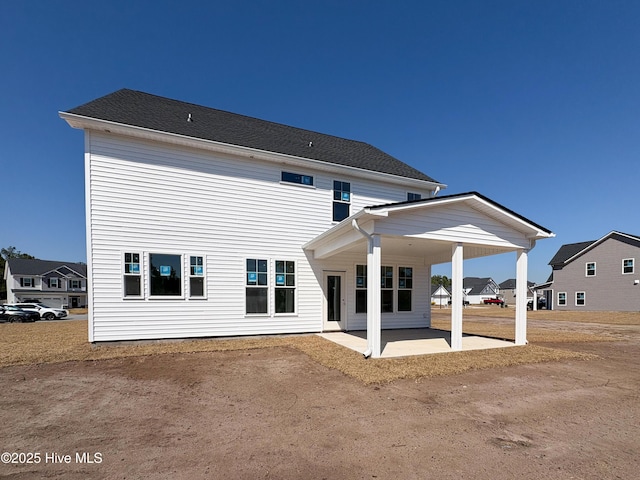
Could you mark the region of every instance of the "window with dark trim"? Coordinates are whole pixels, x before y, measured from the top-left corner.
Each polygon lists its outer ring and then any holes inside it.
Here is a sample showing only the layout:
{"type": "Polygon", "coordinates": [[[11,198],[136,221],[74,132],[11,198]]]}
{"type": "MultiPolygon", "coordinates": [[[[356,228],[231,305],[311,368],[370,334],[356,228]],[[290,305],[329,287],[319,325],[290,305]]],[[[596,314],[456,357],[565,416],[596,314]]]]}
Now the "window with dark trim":
{"type": "Polygon", "coordinates": [[[559,292],[558,295],[558,305],[561,306],[566,306],[567,304],[567,293],[565,292],[559,292]]]}
{"type": "Polygon", "coordinates": [[[412,299],[413,277],[413,267],[398,267],[398,311],[412,311],[412,299]]]}
{"type": "Polygon", "coordinates": [[[123,280],[124,286],[124,297],[140,297],[142,293],[141,286],[141,278],[140,257],[140,253],[124,253],[124,276],[123,280]]]}
{"type": "Polygon", "coordinates": [[[35,286],[35,283],[34,278],[30,277],[23,277],[21,278],[20,279],[20,283],[21,287],[31,288],[35,286]]]}
{"type": "Polygon", "coordinates": [[[355,313],[367,313],[367,265],[356,265],[356,298],[355,313]]]}
{"type": "Polygon", "coordinates": [[[590,262],[586,263],[586,276],[596,276],[596,263],[594,262],[590,262]]]}
{"type": "Polygon", "coordinates": [[[190,297],[205,297],[204,286],[205,282],[204,269],[204,258],[201,256],[190,256],[189,281],[189,293],[190,297]]]}
{"type": "Polygon", "coordinates": [[[310,186],[314,186],[314,180],[313,176],[306,175],[288,172],[282,171],[281,174],[281,181],[283,182],[292,183],[310,186]]]}
{"type": "Polygon", "coordinates": [[[422,195],[417,193],[408,192],[407,195],[407,200],[409,201],[420,200],[422,199],[422,195]]]}
{"type": "Polygon", "coordinates": [[[246,259],[246,314],[268,314],[268,260],[264,259],[246,259]]]}
{"type": "Polygon", "coordinates": [[[333,184],[333,209],[332,220],[336,222],[341,221],[350,216],[351,191],[350,182],[334,181],[333,184]]]}
{"type": "Polygon", "coordinates": [[[295,313],[295,292],[296,288],[295,267],[295,261],[275,260],[275,313],[295,313]]]}
{"type": "Polygon", "coordinates": [[[52,288],[61,288],[61,283],[59,278],[49,278],[49,287],[52,288]]]}
{"type": "Polygon", "coordinates": [[[625,274],[633,274],[634,272],[634,261],[633,257],[628,259],[623,259],[622,262],[622,273],[625,274]]]}
{"type": "Polygon", "coordinates": [[[81,289],[82,287],[82,280],[78,279],[73,279],[69,280],[69,288],[72,289],[81,289]]]}
{"type": "Polygon", "coordinates": [[[149,253],[149,280],[150,296],[182,296],[182,255],[169,254],[149,253]]]}

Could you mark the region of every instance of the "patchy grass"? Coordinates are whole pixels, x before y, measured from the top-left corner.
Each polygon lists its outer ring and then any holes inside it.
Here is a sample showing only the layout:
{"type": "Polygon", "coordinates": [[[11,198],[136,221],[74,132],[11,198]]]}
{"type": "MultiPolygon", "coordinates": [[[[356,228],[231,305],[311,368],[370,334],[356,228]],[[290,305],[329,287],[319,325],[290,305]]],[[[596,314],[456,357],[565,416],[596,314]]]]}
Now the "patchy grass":
{"type": "MultiPolygon", "coordinates": [[[[562,322],[591,323],[597,323],[615,325],[640,325],[640,312],[611,312],[577,311],[541,310],[527,312],[527,318],[531,320],[544,320],[562,322]]],[[[515,319],[515,307],[500,308],[492,305],[485,306],[475,306],[467,307],[462,314],[466,317],[472,317],[479,316],[484,317],[507,318],[515,319]]],[[[450,308],[439,309],[435,307],[431,310],[435,316],[447,312],[450,316],[450,308]]]]}
{"type": "MultiPolygon", "coordinates": [[[[150,342],[92,346],[87,340],[87,321],[68,321],[64,322],[38,322],[34,324],[0,324],[0,366],[97,360],[164,354],[242,350],[261,348],[288,347],[297,349],[324,366],[340,371],[367,384],[391,382],[398,379],[428,377],[457,374],[467,371],[572,359],[592,359],[596,356],[533,345],[495,349],[445,353],[388,359],[364,359],[361,354],[314,335],[276,336],[254,337],[238,339],[214,339],[150,342]]],[[[513,338],[513,326],[465,321],[465,332],[504,338],[513,338]]],[[[558,332],[544,332],[540,334],[541,341],[588,341],[601,340],[598,336],[577,333],[567,334],[559,340],[558,332]]],[[[436,320],[443,323],[436,328],[447,328],[446,321],[436,320]]],[[[530,331],[529,336],[535,338],[536,334],[530,331]]]]}

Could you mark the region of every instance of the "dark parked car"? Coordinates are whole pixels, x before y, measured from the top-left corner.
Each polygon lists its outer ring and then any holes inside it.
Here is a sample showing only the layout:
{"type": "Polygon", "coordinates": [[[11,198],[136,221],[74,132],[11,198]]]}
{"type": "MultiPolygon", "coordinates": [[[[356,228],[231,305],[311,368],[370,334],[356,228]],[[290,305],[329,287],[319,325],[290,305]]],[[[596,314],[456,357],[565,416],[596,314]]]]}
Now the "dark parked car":
{"type": "Polygon", "coordinates": [[[40,315],[36,312],[31,312],[25,311],[17,307],[5,305],[1,305],[0,308],[0,321],[5,322],[34,322],[40,319],[40,315]]]}
{"type": "MultiPolygon", "coordinates": [[[[537,308],[538,310],[546,308],[546,300],[544,297],[540,297],[539,299],[538,297],[537,308]]],[[[533,310],[533,300],[530,300],[527,305],[527,309],[529,310],[533,310]]]]}

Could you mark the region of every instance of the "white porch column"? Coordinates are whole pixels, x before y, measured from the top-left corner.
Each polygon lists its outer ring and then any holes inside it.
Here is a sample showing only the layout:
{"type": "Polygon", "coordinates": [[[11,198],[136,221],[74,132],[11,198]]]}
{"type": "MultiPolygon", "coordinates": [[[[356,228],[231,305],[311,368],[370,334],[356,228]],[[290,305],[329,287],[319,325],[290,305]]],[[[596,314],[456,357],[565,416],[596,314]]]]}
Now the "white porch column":
{"type": "Polygon", "coordinates": [[[373,234],[370,239],[367,257],[367,344],[373,358],[379,358],[381,354],[381,240],[379,234],[373,234]]]}
{"type": "Polygon", "coordinates": [[[522,249],[517,251],[516,278],[516,306],[515,345],[525,345],[527,342],[526,336],[527,328],[527,288],[528,254],[528,250],[522,249]]]}
{"type": "Polygon", "coordinates": [[[431,303],[431,285],[432,267],[429,263],[425,268],[427,277],[427,286],[428,290],[427,295],[428,302],[427,303],[427,309],[424,315],[425,315],[426,327],[429,328],[431,327],[431,312],[432,308],[431,303]]]}
{"type": "Polygon", "coordinates": [[[463,294],[463,247],[462,243],[457,243],[452,245],[452,282],[451,286],[452,290],[451,335],[451,346],[452,350],[462,350],[462,321],[463,303],[464,299],[463,294]]]}

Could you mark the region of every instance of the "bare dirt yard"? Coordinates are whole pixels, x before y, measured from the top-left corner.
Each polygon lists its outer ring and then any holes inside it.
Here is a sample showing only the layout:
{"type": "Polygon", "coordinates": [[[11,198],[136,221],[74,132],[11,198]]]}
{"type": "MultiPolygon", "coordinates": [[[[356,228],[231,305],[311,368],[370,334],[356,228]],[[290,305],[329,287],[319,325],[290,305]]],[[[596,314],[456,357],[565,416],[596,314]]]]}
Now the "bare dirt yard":
{"type": "MultiPolygon", "coordinates": [[[[564,315],[544,311],[530,313],[529,346],[500,349],[501,353],[471,352],[430,355],[431,359],[369,360],[314,336],[90,348],[86,343],[86,322],[40,322],[30,325],[0,325],[0,479],[58,478],[63,479],[236,479],[636,479],[640,470],[640,314],[598,314],[564,315]]],[[[465,311],[465,332],[493,334],[508,338],[513,329],[512,312],[493,307],[465,311]]],[[[434,325],[446,329],[448,311],[434,311],[434,325]]]]}

